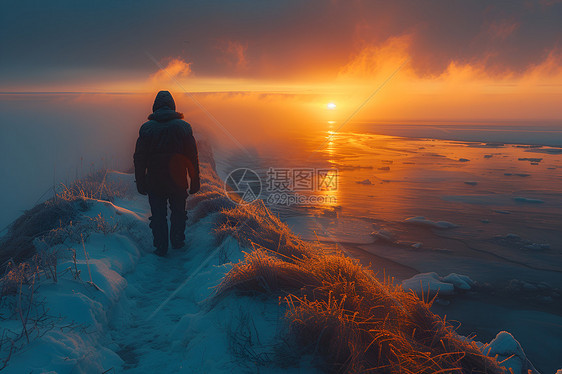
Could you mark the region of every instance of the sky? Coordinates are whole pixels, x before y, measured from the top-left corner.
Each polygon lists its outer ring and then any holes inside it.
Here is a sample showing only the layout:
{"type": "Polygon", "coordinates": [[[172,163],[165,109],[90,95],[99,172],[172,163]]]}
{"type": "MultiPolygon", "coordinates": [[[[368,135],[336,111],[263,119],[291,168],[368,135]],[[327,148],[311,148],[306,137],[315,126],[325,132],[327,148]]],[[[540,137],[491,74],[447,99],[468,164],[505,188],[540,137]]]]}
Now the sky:
{"type": "Polygon", "coordinates": [[[3,1],[0,16],[0,92],[155,92],[164,87],[174,92],[245,93],[239,101],[259,105],[264,101],[264,94],[274,94],[290,108],[295,102],[291,95],[302,95],[301,108],[337,101],[342,118],[356,107],[399,68],[398,73],[363,114],[365,119],[382,120],[399,119],[525,119],[558,120],[562,118],[562,44],[562,2],[550,0],[528,1],[473,1],[439,0],[421,1],[329,0],[158,1],[3,1]]]}

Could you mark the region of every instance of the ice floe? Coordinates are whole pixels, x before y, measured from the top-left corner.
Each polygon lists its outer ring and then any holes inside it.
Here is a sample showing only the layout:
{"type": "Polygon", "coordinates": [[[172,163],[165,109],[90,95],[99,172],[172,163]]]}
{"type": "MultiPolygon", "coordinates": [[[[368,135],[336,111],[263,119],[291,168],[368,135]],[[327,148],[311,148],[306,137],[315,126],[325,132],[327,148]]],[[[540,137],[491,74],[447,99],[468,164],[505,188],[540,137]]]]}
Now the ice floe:
{"type": "Polygon", "coordinates": [[[538,372],[527,358],[520,344],[509,332],[501,331],[496,336],[491,342],[483,346],[481,349],[484,354],[491,357],[497,357],[502,366],[511,369],[513,373],[520,374],[531,372],[532,373],[538,373],[538,372]]]}
{"type": "Polygon", "coordinates": [[[539,204],[544,203],[544,201],[539,199],[528,198],[522,197],[514,197],[513,200],[519,203],[524,203],[539,204]]]}
{"type": "Polygon", "coordinates": [[[384,229],[379,229],[381,230],[374,231],[369,235],[373,236],[376,240],[379,240],[393,243],[394,242],[396,238],[394,233],[388,230],[384,229]]]}
{"type": "Polygon", "coordinates": [[[551,246],[549,243],[537,243],[530,240],[524,239],[520,236],[509,232],[506,236],[498,235],[494,238],[496,242],[502,245],[506,246],[535,251],[540,251],[549,250],[551,246]]]}
{"type": "Polygon", "coordinates": [[[418,217],[411,217],[404,220],[404,222],[414,224],[436,228],[443,229],[447,229],[459,227],[459,226],[453,223],[446,221],[434,221],[424,218],[426,217],[420,216],[416,216],[418,217]]]}
{"type": "Polygon", "coordinates": [[[453,273],[451,273],[444,277],[439,276],[436,272],[429,272],[427,273],[421,273],[403,281],[401,286],[405,290],[410,290],[418,295],[433,296],[437,295],[442,296],[451,296],[457,291],[468,291],[476,284],[469,276],[453,273]]]}
{"type": "Polygon", "coordinates": [[[356,181],[357,184],[372,185],[372,181],[371,183],[370,179],[366,179],[361,181],[356,181]]]}

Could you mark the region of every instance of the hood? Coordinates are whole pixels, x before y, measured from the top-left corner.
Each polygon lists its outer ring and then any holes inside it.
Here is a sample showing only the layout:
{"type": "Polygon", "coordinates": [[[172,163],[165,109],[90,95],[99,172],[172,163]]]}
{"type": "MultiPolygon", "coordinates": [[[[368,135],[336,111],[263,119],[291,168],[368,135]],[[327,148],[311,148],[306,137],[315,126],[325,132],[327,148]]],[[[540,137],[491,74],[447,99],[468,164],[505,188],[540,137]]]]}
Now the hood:
{"type": "Polygon", "coordinates": [[[149,121],[150,120],[154,120],[160,122],[165,122],[176,119],[183,119],[184,117],[182,113],[179,113],[174,110],[169,109],[166,107],[159,109],[153,113],[148,116],[149,121]]]}
{"type": "Polygon", "coordinates": [[[155,120],[159,122],[166,122],[175,119],[183,119],[183,114],[175,111],[176,108],[174,100],[172,96],[169,91],[159,91],[155,99],[153,106],[153,113],[148,116],[148,120],[155,120]]]}
{"type": "Polygon", "coordinates": [[[155,99],[152,110],[155,112],[160,109],[167,107],[167,109],[174,110],[174,112],[176,108],[174,100],[172,96],[169,91],[159,91],[155,99]]]}

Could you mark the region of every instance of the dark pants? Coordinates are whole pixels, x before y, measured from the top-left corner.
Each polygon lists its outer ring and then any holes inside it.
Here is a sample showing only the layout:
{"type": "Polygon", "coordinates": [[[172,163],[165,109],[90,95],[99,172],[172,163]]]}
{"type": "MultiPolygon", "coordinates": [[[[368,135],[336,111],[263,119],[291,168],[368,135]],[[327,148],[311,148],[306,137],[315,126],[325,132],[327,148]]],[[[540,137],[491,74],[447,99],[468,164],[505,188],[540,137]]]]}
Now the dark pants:
{"type": "Polygon", "coordinates": [[[170,221],[170,231],[169,236],[173,246],[179,246],[185,241],[185,227],[187,218],[186,209],[186,204],[187,192],[182,192],[178,193],[170,193],[164,194],[148,193],[152,216],[150,218],[150,227],[152,231],[154,239],[153,244],[159,252],[166,253],[168,249],[168,234],[167,211],[168,202],[171,210],[170,221]]]}

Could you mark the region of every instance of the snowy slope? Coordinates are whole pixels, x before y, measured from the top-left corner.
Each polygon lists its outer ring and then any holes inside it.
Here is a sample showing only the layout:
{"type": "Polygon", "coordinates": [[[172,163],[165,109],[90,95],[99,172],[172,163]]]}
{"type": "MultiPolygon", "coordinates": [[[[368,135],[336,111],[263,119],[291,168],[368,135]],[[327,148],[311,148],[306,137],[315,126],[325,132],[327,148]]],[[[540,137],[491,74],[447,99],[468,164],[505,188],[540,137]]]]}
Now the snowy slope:
{"type": "MultiPolygon", "coordinates": [[[[234,238],[226,238],[218,247],[213,232],[213,214],[191,220],[186,231],[186,247],[180,250],[171,250],[165,259],[152,254],[152,238],[148,225],[150,210],[145,196],[130,194],[125,198],[115,199],[113,203],[89,199],[89,209],[81,214],[80,220],[98,220],[106,227],[88,232],[83,247],[81,241],[69,242],[56,247],[73,247],[76,251],[76,262],[67,256],[59,258],[58,269],[77,269],[80,275],[78,280],[70,270],[60,274],[56,283],[49,279],[42,280],[34,299],[41,298],[53,324],[43,335],[12,354],[4,373],[87,373],[120,372],[142,373],[158,371],[166,373],[229,373],[252,369],[253,364],[245,359],[250,354],[258,354],[259,346],[265,346],[278,334],[280,319],[278,301],[233,296],[211,303],[210,299],[216,286],[232,265],[243,257],[242,249],[234,238]]],[[[126,190],[134,190],[133,175],[110,172],[106,178],[127,186],[126,190]]],[[[304,363],[288,371],[301,372],[315,371],[304,363]]],[[[10,322],[16,330],[19,322],[16,318],[10,322]]]]}

